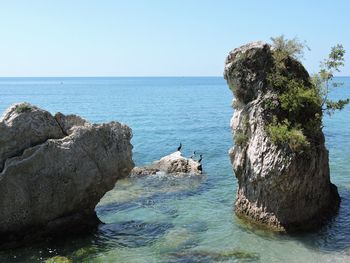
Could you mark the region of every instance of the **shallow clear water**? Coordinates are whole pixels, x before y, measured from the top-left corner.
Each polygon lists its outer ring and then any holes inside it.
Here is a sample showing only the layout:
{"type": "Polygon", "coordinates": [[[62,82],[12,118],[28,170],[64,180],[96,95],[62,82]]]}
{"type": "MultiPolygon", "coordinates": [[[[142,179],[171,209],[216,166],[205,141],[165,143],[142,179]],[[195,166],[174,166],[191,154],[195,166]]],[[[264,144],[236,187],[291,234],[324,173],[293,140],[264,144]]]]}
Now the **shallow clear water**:
{"type": "MultiPolygon", "coordinates": [[[[116,120],[128,124],[133,130],[134,158],[136,165],[143,165],[174,151],[181,140],[184,154],[189,156],[193,150],[204,154],[203,165],[206,174],[202,177],[178,178],[174,177],[154,176],[121,180],[101,201],[96,210],[101,220],[106,223],[93,233],[82,237],[54,240],[24,248],[0,252],[0,262],[38,262],[57,255],[67,256],[77,262],[283,262],[350,262],[350,107],[335,115],[324,119],[326,139],[329,150],[332,181],[338,186],[342,200],[338,215],[329,224],[316,233],[293,236],[273,234],[257,230],[243,224],[234,216],[233,207],[236,185],[227,153],[233,142],[229,126],[229,122],[233,112],[231,106],[232,94],[221,77],[203,78],[0,78],[0,112],[15,102],[27,101],[54,112],[73,113],[80,115],[93,122],[105,122],[116,120]]],[[[340,78],[346,85],[332,92],[331,98],[350,97],[350,78],[340,78]]]]}

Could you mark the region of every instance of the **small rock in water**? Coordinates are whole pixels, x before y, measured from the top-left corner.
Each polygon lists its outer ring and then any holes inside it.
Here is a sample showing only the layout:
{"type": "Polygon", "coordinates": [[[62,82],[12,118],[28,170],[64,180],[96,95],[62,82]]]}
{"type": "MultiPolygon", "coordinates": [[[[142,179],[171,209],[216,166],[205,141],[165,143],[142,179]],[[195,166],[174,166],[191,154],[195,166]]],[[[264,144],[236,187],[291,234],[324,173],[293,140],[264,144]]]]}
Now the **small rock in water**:
{"type": "Polygon", "coordinates": [[[131,172],[131,176],[154,175],[160,173],[172,174],[177,175],[198,175],[202,174],[202,165],[194,159],[183,157],[180,151],[177,151],[169,155],[165,156],[158,160],[147,166],[141,167],[135,167],[131,172]]]}

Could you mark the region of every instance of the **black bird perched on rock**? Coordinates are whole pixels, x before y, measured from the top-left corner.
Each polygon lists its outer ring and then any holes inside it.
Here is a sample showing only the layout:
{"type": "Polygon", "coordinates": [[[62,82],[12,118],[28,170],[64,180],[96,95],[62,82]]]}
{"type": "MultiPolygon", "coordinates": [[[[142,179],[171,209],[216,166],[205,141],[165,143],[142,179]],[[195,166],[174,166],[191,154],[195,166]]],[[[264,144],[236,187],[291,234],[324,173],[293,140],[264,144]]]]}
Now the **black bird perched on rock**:
{"type": "Polygon", "coordinates": [[[177,151],[180,151],[182,147],[181,141],[180,144],[178,148],[177,147],[177,151]]]}
{"type": "Polygon", "coordinates": [[[193,159],[195,158],[196,152],[197,151],[194,151],[190,158],[193,159]]]}
{"type": "Polygon", "coordinates": [[[202,159],[202,154],[200,154],[200,160],[199,158],[198,163],[201,163],[202,159]]]}

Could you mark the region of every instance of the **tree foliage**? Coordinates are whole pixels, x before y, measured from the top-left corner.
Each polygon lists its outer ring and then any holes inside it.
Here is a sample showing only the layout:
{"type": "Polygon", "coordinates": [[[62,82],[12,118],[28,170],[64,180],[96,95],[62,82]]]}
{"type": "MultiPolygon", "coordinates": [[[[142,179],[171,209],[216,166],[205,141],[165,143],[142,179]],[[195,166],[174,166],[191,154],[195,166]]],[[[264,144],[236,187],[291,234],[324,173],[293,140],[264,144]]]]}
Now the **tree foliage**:
{"type": "Polygon", "coordinates": [[[335,82],[333,79],[335,72],[339,72],[340,68],[344,66],[344,60],[345,50],[341,44],[337,44],[337,45],[331,48],[331,51],[327,58],[321,63],[320,71],[319,74],[315,75],[313,79],[314,84],[323,96],[322,107],[323,111],[330,115],[331,115],[337,110],[342,110],[350,101],[349,99],[341,99],[337,101],[333,101],[328,99],[328,95],[331,87],[338,87],[343,85],[343,83],[335,82]]]}
{"type": "Polygon", "coordinates": [[[272,46],[275,50],[279,52],[277,53],[283,57],[284,57],[288,56],[293,58],[299,60],[304,57],[304,53],[305,49],[309,49],[305,42],[300,42],[296,37],[292,39],[286,39],[283,35],[274,38],[272,37],[271,36],[272,46]]]}
{"type": "Polygon", "coordinates": [[[311,142],[317,141],[322,127],[322,113],[325,112],[331,114],[336,110],[341,110],[349,103],[349,99],[334,101],[328,99],[329,88],[342,85],[333,81],[334,73],[339,71],[344,64],[344,57],[345,51],[342,45],[337,45],[333,47],[327,59],[322,62],[320,72],[311,78],[304,74],[302,66],[298,61],[303,57],[305,48],[309,49],[304,42],[300,42],[297,38],[291,39],[286,39],[283,35],[275,38],[271,38],[272,42],[272,53],[274,65],[268,74],[267,79],[268,83],[277,95],[276,101],[271,101],[270,97],[265,104],[266,107],[274,106],[271,109],[274,113],[267,126],[267,131],[273,143],[278,144],[286,143],[294,151],[302,151],[309,146],[311,142]]]}

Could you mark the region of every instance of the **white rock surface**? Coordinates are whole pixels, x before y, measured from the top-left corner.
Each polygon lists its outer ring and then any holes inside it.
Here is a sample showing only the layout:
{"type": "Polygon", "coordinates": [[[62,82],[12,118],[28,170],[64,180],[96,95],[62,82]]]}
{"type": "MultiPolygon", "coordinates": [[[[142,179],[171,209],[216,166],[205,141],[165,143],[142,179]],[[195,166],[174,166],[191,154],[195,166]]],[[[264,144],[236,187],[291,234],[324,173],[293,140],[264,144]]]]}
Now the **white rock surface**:
{"type": "Polygon", "coordinates": [[[177,151],[169,155],[162,157],[161,159],[154,162],[151,165],[143,167],[136,167],[132,170],[131,175],[133,176],[146,175],[155,174],[158,172],[163,172],[167,174],[184,175],[198,175],[202,174],[202,165],[198,162],[190,158],[183,157],[180,151],[177,151]]]}

